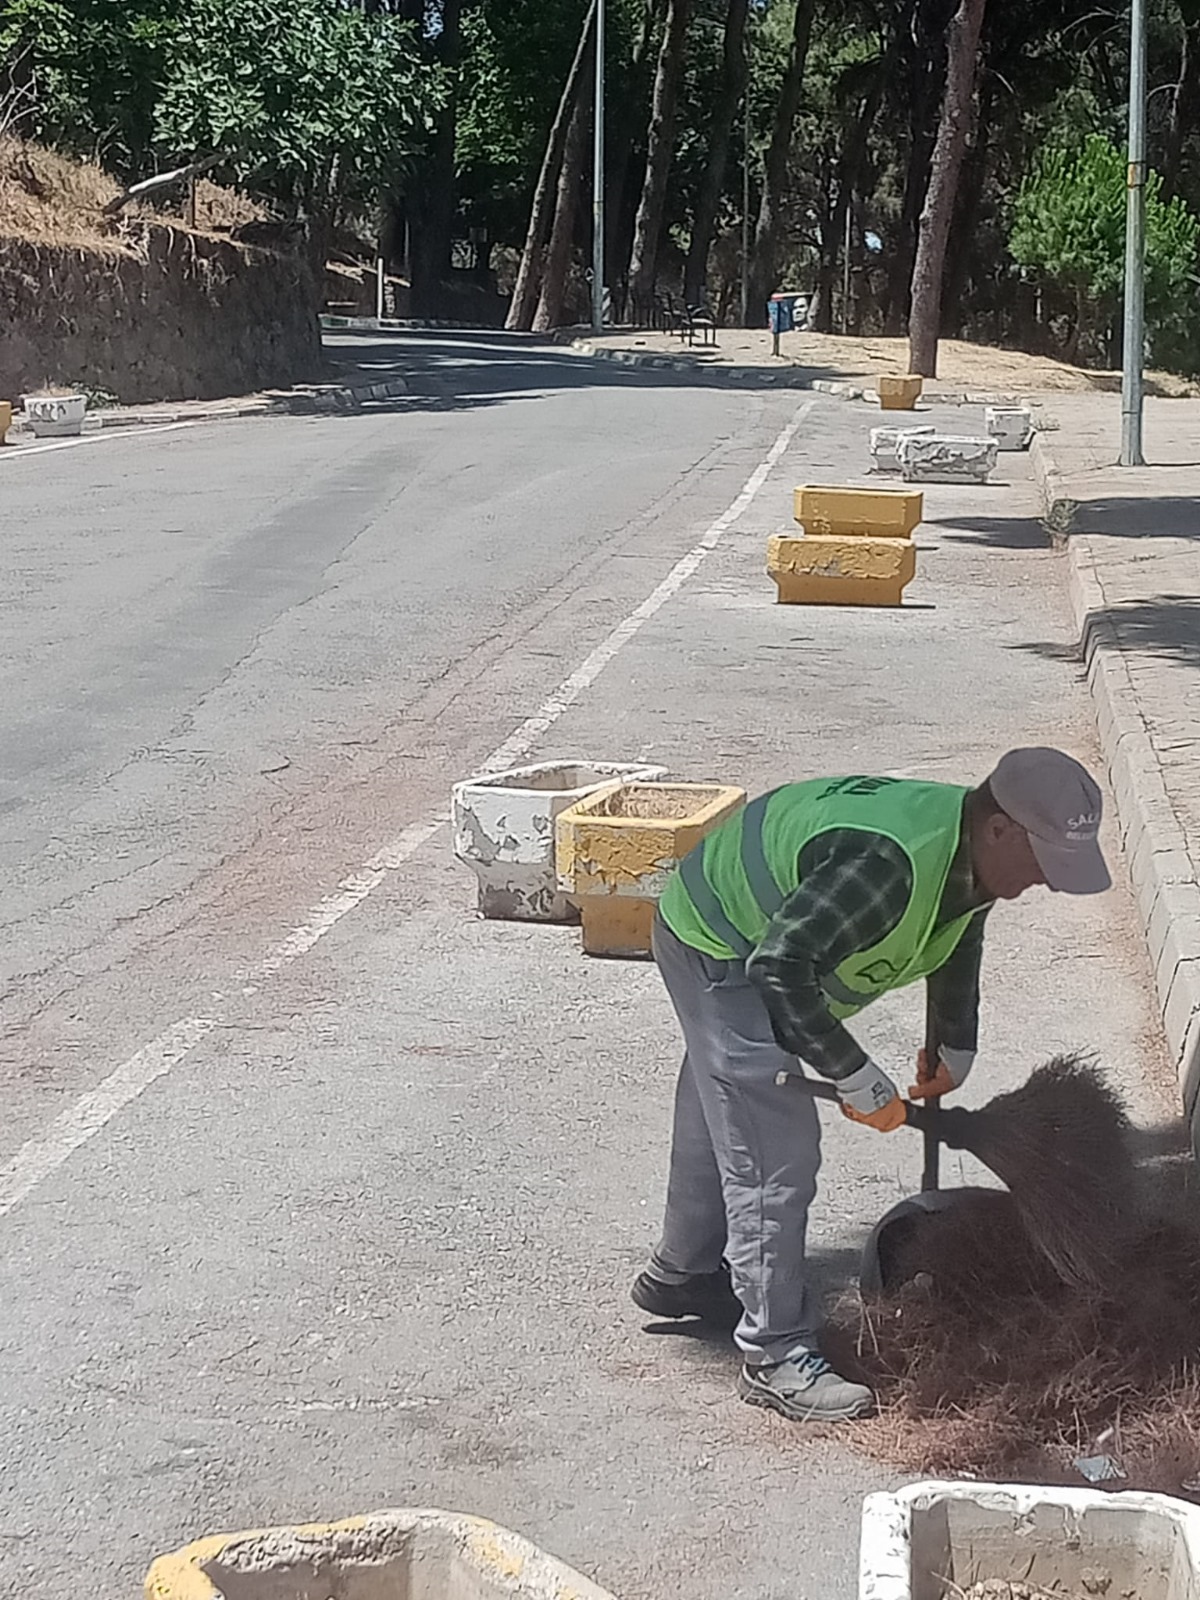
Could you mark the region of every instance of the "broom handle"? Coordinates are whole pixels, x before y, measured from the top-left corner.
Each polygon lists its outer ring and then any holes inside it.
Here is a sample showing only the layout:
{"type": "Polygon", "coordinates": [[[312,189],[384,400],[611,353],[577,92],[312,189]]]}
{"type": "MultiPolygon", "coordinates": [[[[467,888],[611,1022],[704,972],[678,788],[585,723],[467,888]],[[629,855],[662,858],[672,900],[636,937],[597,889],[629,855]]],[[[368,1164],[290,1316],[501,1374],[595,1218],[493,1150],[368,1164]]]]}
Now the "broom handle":
{"type": "MultiPolygon", "coordinates": [[[[940,1185],[940,1142],[939,1131],[940,1101],[935,1096],[923,1102],[928,1114],[920,1123],[923,1140],[923,1165],[921,1187],[923,1193],[936,1192],[940,1185]]],[[[940,1052],[940,1040],[935,1009],[926,985],[925,1049],[928,1069],[936,1070],[940,1052]]]]}

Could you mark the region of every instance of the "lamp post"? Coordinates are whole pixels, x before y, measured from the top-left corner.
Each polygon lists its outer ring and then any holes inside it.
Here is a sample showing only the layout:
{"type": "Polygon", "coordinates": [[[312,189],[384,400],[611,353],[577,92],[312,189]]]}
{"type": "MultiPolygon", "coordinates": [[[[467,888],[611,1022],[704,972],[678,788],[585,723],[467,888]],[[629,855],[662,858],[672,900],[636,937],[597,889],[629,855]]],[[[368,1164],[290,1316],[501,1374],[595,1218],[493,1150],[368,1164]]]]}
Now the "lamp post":
{"type": "Polygon", "coordinates": [[[603,331],[604,321],[605,233],[605,134],[604,121],[605,99],[605,0],[596,0],[595,17],[595,66],[593,140],[592,330],[598,334],[603,331]]]}
{"type": "Polygon", "coordinates": [[[740,305],[741,324],[744,328],[750,326],[749,296],[751,175],[750,170],[751,155],[750,144],[751,137],[749,72],[744,93],[743,110],[741,256],[740,305]]]}
{"type": "Polygon", "coordinates": [[[1128,122],[1127,212],[1124,286],[1122,404],[1120,462],[1121,466],[1143,466],[1144,344],[1145,198],[1146,158],[1146,0],[1131,0],[1131,32],[1128,122]]]}

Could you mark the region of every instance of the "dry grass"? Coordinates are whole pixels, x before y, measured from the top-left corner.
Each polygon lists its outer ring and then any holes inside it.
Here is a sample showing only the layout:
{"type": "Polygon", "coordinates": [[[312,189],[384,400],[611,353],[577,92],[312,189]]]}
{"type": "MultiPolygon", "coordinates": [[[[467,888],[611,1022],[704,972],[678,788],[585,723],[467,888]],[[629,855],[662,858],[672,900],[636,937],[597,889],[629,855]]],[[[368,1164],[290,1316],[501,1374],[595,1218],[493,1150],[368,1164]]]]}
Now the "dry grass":
{"type": "Polygon", "coordinates": [[[1083,1481],[1072,1460],[1096,1452],[1095,1441],[1107,1428],[1115,1431],[1101,1449],[1119,1459],[1127,1476],[1113,1487],[1145,1487],[1200,1500],[1200,1227],[1170,1216],[1141,1217],[1131,1229],[1107,1284],[1091,1287],[1067,1286],[1028,1236],[1012,1198],[999,1192],[934,1216],[904,1246],[902,1289],[866,1302],[850,1296],[836,1310],[828,1336],[833,1357],[871,1383],[880,1397],[879,1415],[851,1426],[851,1434],[868,1453],[911,1471],[1068,1483],[1083,1481]]]}
{"type": "Polygon", "coordinates": [[[159,206],[146,201],[129,205],[119,217],[105,217],[102,208],[122,191],[118,182],[96,164],[70,159],[38,145],[9,136],[0,136],[0,234],[47,246],[85,249],[111,254],[131,254],[130,223],[159,223],[179,230],[219,236],[239,226],[265,219],[266,211],[250,198],[201,178],[197,185],[197,217],[194,231],[185,222],[186,201],[182,185],[163,191],[159,206]]]}
{"type": "MultiPolygon", "coordinates": [[[[772,356],[771,336],[767,331],[720,328],[717,349],[682,346],[676,334],[620,329],[592,341],[604,346],[651,352],[683,353],[703,365],[748,365],[772,368],[799,365],[827,377],[872,383],[877,376],[906,373],[909,357],[907,339],[796,332],[782,336],[780,358],[772,356]]],[[[939,345],[938,376],[931,387],[1031,394],[1110,392],[1120,390],[1120,373],[1082,369],[1052,358],[946,338],[939,345]]],[[[1147,374],[1148,392],[1170,398],[1200,396],[1200,385],[1171,373],[1154,372],[1147,374]]]]}
{"type": "Polygon", "coordinates": [[[112,221],[102,216],[103,206],[120,192],[119,185],[97,165],[73,161],[34,144],[6,136],[0,139],[0,234],[51,246],[125,252],[112,221]]]}

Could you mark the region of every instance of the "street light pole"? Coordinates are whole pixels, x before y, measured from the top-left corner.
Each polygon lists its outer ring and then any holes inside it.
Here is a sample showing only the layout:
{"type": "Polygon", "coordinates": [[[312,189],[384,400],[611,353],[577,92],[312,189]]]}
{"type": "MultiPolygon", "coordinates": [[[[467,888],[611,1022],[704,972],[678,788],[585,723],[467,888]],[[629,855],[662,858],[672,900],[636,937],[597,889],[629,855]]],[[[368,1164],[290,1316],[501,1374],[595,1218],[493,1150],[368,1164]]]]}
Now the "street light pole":
{"type": "Polygon", "coordinates": [[[1121,466],[1143,466],[1145,208],[1146,150],[1146,0],[1131,0],[1131,34],[1128,127],[1127,203],[1123,331],[1122,415],[1120,462],[1121,466]]]}
{"type": "Polygon", "coordinates": [[[594,90],[592,303],[592,330],[599,335],[603,330],[604,320],[605,236],[605,131],[604,122],[605,100],[605,0],[595,0],[595,81],[594,90]]]}
{"type": "Polygon", "coordinates": [[[747,73],[743,110],[743,183],[742,187],[741,272],[740,294],[741,324],[744,328],[750,326],[749,305],[750,204],[751,197],[750,150],[750,97],[749,74],[747,73]]]}

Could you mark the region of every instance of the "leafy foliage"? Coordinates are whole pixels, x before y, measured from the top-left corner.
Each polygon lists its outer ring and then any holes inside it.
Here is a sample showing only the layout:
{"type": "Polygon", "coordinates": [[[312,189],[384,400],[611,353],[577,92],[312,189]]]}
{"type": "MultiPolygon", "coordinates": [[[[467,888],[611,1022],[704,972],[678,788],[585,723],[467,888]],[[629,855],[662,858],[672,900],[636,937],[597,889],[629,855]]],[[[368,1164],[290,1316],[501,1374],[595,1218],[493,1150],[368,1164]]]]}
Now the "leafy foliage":
{"type": "MultiPolygon", "coordinates": [[[[534,186],[588,0],[24,0],[0,0],[0,106],[20,104],[23,132],[100,161],[130,180],[212,148],[228,153],[228,170],[295,213],[388,212],[390,235],[445,279],[469,237],[481,273],[510,263],[524,238],[534,186]]],[[[976,118],[951,235],[943,331],[1045,347],[1098,353],[1119,303],[1123,236],[1123,140],[1129,0],[995,0],[987,9],[977,81],[976,118]]],[[[783,189],[770,197],[777,222],[776,285],[819,291],[824,326],[901,331],[944,74],[946,26],[956,0],[818,0],[783,189]],[[842,294],[847,209],[852,267],[848,302],[842,294]]],[[[1148,313],[1157,351],[1180,351],[1187,329],[1200,194],[1200,0],[1149,0],[1150,152],[1158,172],[1148,191],[1148,313]]],[[[666,0],[606,0],[609,273],[619,289],[643,181],[650,95],[666,0]]],[[[750,0],[748,152],[741,109],[729,134],[706,292],[713,306],[738,304],[744,155],[748,155],[751,219],[756,219],[798,0],[750,0]]],[[[658,257],[664,287],[678,292],[709,160],[729,0],[693,0],[680,79],[679,112],[658,257]]],[[[573,280],[577,294],[589,253],[590,161],[577,172],[573,280]]]]}
{"type": "Polygon", "coordinates": [[[206,150],[227,152],[232,169],[292,208],[310,210],[373,198],[421,143],[441,88],[436,70],[422,61],[414,27],[389,12],[372,12],[334,0],[11,0],[0,13],[0,57],[32,74],[37,93],[29,133],[75,152],[98,156],[124,176],[145,176],[145,168],[206,150]]]}
{"type": "Polygon", "coordinates": [[[323,0],[189,0],[172,37],[172,67],[155,111],[158,144],[179,150],[228,150],[239,168],[257,184],[303,210],[322,211],[336,199],[353,202],[369,199],[419,146],[433,96],[430,71],[419,63],[412,26],[389,14],[372,15],[323,0]]]}
{"type": "Polygon", "coordinates": [[[21,131],[78,154],[102,157],[122,175],[131,176],[148,156],[153,140],[155,106],[166,68],[171,34],[178,16],[179,0],[12,0],[0,8],[0,59],[32,76],[32,109],[21,131]]]}
{"type": "MultiPolygon", "coordinates": [[[[1126,166],[1123,151],[1097,133],[1072,150],[1062,145],[1046,150],[1022,185],[1016,203],[1010,247],[1014,260],[1071,294],[1084,327],[1111,320],[1118,310],[1123,285],[1126,200],[1126,166]]],[[[1200,223],[1180,198],[1163,201],[1161,176],[1151,170],[1145,186],[1147,324],[1151,333],[1170,333],[1179,320],[1179,308],[1190,298],[1189,287],[1195,272],[1200,223]]]]}

